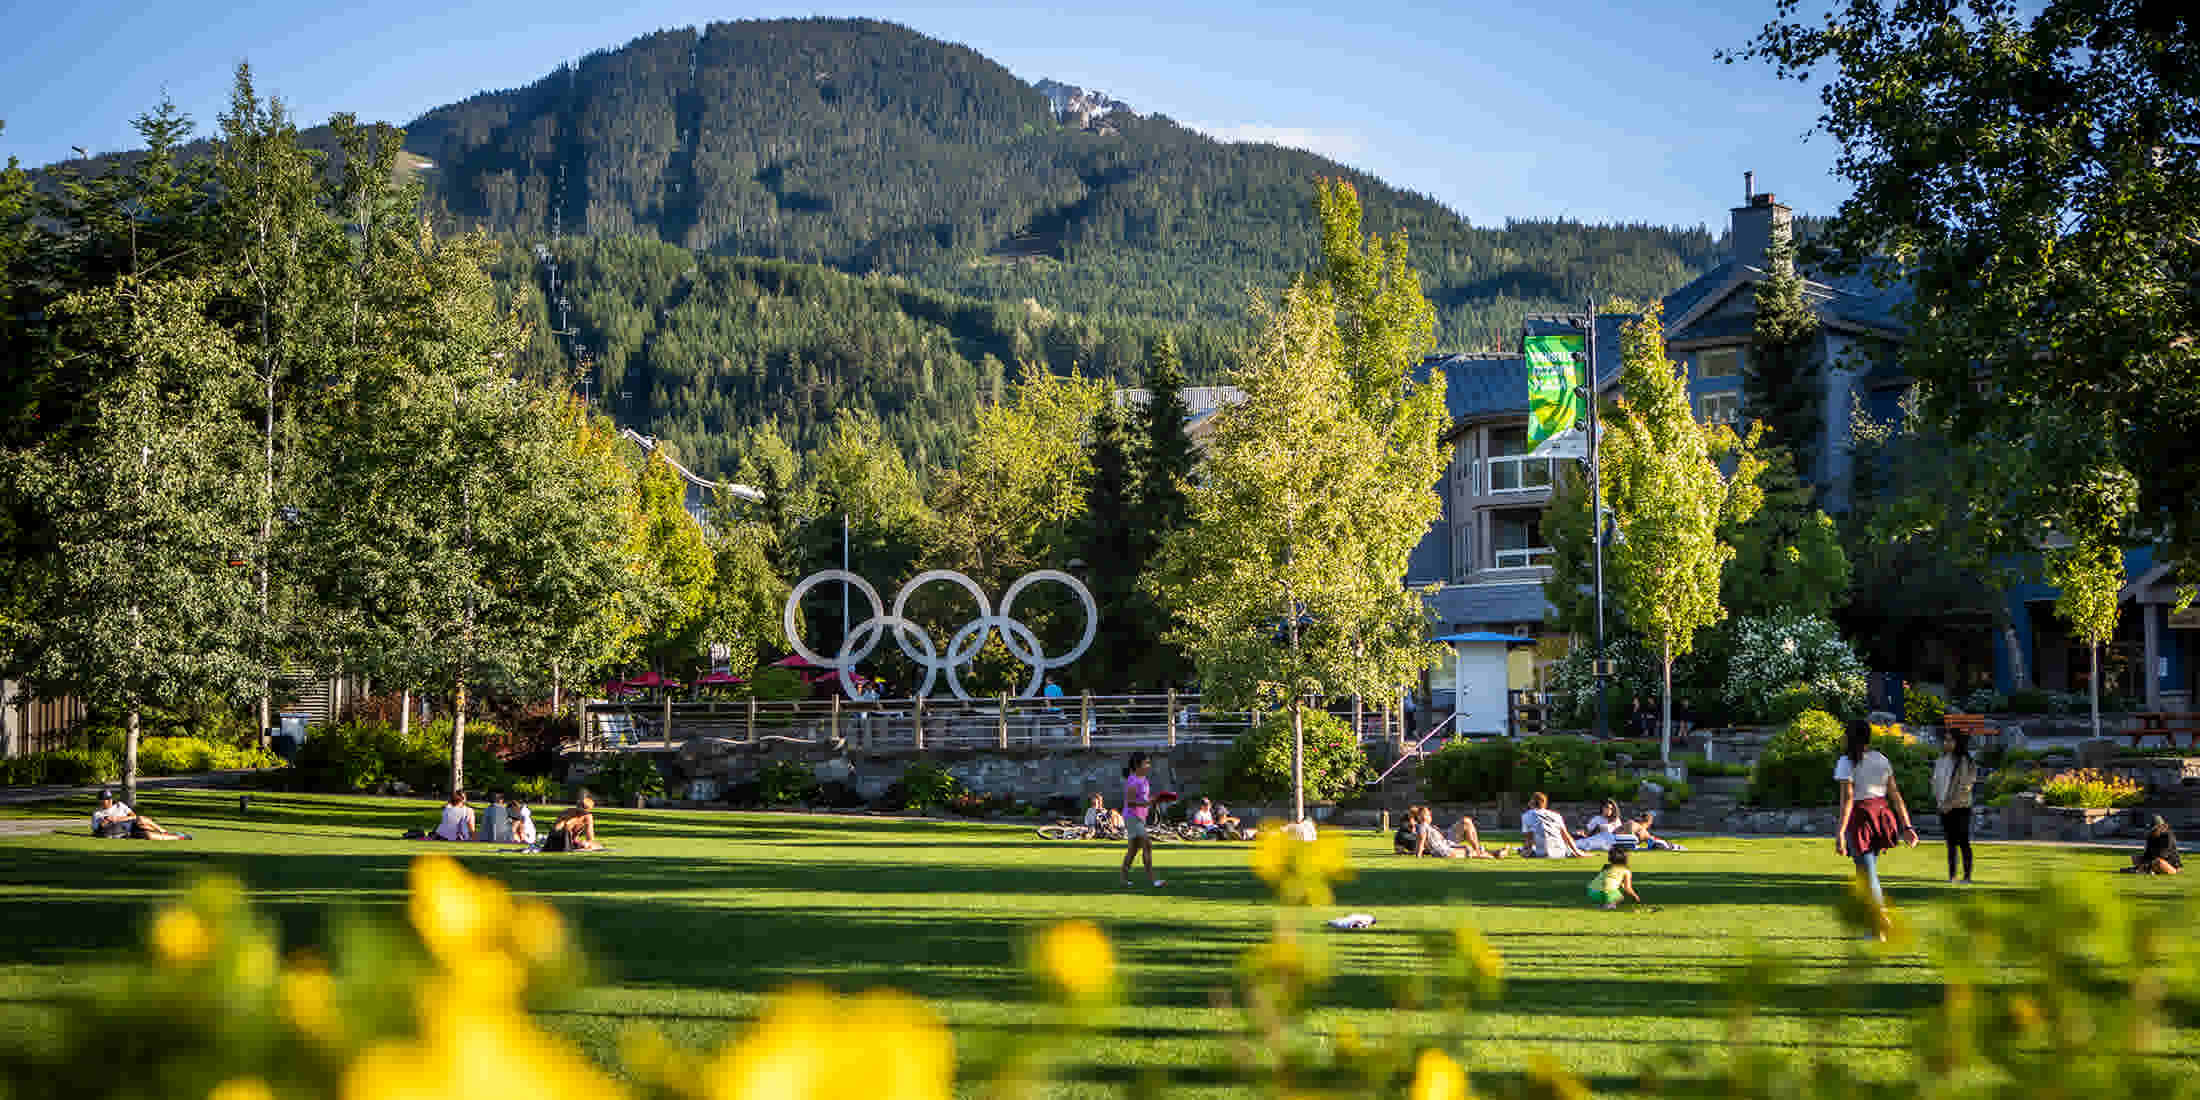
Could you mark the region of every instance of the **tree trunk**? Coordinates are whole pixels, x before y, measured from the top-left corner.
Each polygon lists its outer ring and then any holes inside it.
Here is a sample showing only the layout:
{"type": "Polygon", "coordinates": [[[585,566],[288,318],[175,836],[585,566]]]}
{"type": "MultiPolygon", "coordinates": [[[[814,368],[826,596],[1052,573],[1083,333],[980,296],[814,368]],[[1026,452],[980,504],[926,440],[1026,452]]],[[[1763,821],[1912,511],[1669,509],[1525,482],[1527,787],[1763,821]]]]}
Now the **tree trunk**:
{"type": "Polygon", "coordinates": [[[399,719],[399,731],[402,738],[409,738],[412,704],[412,694],[408,687],[401,692],[401,703],[399,719]]]}
{"type": "Polygon", "coordinates": [[[2099,740],[2102,736],[2100,712],[2100,664],[2099,660],[2100,644],[2096,642],[2089,645],[2090,669],[2089,685],[2092,737],[2099,740]]]}
{"type": "Polygon", "coordinates": [[[1672,714],[1671,707],[1671,676],[1673,661],[1670,646],[1661,653],[1662,685],[1661,726],[1661,763],[1670,764],[1672,714]]]}
{"type": "Polygon", "coordinates": [[[123,766],[124,802],[136,810],[138,782],[138,757],[141,708],[137,700],[133,699],[126,718],[126,731],[123,766]]]}
{"type": "Polygon", "coordinates": [[[553,707],[551,715],[553,720],[562,715],[562,684],[561,663],[553,661],[553,707]]]}
{"type": "Polygon", "coordinates": [[[1293,741],[1292,750],[1293,808],[1293,823],[1305,821],[1302,706],[1300,697],[1294,694],[1291,703],[1291,721],[1293,741]]]}
{"type": "MultiPolygon", "coordinates": [[[[260,638],[259,652],[261,669],[259,704],[260,743],[265,746],[268,740],[267,732],[272,722],[272,686],[268,668],[267,641],[271,634],[269,591],[269,564],[272,530],[274,383],[273,369],[270,363],[265,381],[264,458],[260,540],[257,567],[260,638]]],[[[263,340],[265,335],[263,311],[263,340]]]]}
{"type": "Polygon", "coordinates": [[[466,721],[467,699],[467,689],[463,672],[457,680],[454,710],[452,752],[449,790],[445,794],[455,793],[463,788],[464,771],[463,754],[466,721]]]}

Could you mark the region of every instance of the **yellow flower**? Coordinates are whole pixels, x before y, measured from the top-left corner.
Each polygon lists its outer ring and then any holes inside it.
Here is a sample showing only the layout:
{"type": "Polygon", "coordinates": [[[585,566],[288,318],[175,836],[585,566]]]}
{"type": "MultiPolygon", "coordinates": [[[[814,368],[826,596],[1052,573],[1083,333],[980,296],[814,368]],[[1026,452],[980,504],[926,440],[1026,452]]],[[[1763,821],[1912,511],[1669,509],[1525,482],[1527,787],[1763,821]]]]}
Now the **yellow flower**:
{"type": "Polygon", "coordinates": [[[328,972],[316,963],[293,968],[283,974],[279,988],[279,996],[285,1018],[299,1032],[318,1042],[333,1045],[340,1037],[341,1019],[334,1006],[334,982],[328,972]]]}
{"type": "Polygon", "coordinates": [[[815,987],[798,986],[774,997],[753,1031],[721,1053],[706,1078],[709,1100],[837,1100],[858,1095],[869,1100],[947,1100],[951,1092],[954,1054],[952,1040],[936,1016],[919,1001],[898,992],[876,991],[846,998],[815,987]]]}
{"type": "Polygon", "coordinates": [[[207,1100],[274,1100],[273,1094],[265,1082],[256,1077],[243,1077],[226,1080],[209,1092],[207,1100]]]}
{"type": "Polygon", "coordinates": [[[1410,1100],[1466,1100],[1471,1095],[1464,1070],[1451,1058],[1437,1049],[1424,1049],[1418,1057],[1415,1074],[1409,1093],[1410,1100]]]}
{"type": "Polygon", "coordinates": [[[1529,1068],[1526,1095],[1533,1097],[1546,1097],[1550,1100],[1589,1100],[1590,1092],[1585,1083],[1562,1068],[1548,1054],[1539,1054],[1532,1059],[1529,1068]]]}
{"type": "Polygon", "coordinates": [[[1258,835],[1251,858],[1254,872],[1273,888],[1280,903],[1288,905],[1328,905],[1333,899],[1329,882],[1352,878],[1348,842],[1335,834],[1319,834],[1313,842],[1302,841],[1277,827],[1265,827],[1258,835]]]}
{"type": "Polygon", "coordinates": [[[427,855],[414,860],[410,873],[410,916],[423,941],[438,958],[446,961],[481,950],[489,941],[511,925],[509,892],[498,882],[469,874],[455,859],[445,855],[427,855]]]}
{"type": "Polygon", "coordinates": [[[443,1014],[428,1020],[423,1039],[380,1043],[354,1062],[346,1073],[340,1094],[342,1100],[446,1100],[455,1094],[480,1092],[502,1095],[586,1096],[593,1100],[618,1100],[625,1092],[567,1043],[538,1031],[513,1012],[464,1008],[462,1001],[445,1002],[443,1014]]]}
{"type": "Polygon", "coordinates": [[[1505,967],[1502,955],[1473,926],[1461,925],[1454,930],[1454,944],[1457,957],[1465,966],[1466,975],[1478,993],[1485,997],[1495,997],[1500,990],[1505,967]]]}
{"type": "Polygon", "coordinates": [[[1039,970],[1050,983],[1073,999],[1092,1000],[1104,995],[1114,985],[1115,959],[1110,941],[1097,927],[1087,921],[1073,920],[1055,924],[1044,930],[1037,939],[1036,956],[1039,970]]]}
{"type": "Polygon", "coordinates": [[[558,959],[564,955],[568,946],[564,924],[558,912],[552,906],[539,901],[528,900],[515,903],[512,915],[506,926],[509,940],[519,957],[533,964],[542,965],[558,959]]]}
{"type": "Polygon", "coordinates": [[[173,965],[193,965],[208,959],[214,947],[213,931],[204,919],[191,909],[173,906],[162,909],[154,921],[150,936],[156,952],[163,961],[173,965]]]}

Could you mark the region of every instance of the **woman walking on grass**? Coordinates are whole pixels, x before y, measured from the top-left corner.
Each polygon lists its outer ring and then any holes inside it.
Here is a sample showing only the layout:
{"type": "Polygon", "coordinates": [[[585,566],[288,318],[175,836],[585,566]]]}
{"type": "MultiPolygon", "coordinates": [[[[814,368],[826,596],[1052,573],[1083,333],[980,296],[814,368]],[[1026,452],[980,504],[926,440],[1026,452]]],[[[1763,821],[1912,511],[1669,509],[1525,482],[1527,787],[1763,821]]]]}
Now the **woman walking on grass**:
{"type": "Polygon", "coordinates": [[[1947,848],[1948,878],[1951,883],[1957,880],[1959,856],[1962,882],[1969,884],[1972,880],[1973,856],[1970,837],[1972,811],[1971,798],[1977,772],[1969,750],[1969,733],[1955,732],[1947,738],[1943,753],[1936,762],[1932,775],[1933,793],[1937,806],[1947,848]]]}
{"type": "Polygon", "coordinates": [[[1143,851],[1145,869],[1152,886],[1161,887],[1166,881],[1153,876],[1153,842],[1147,831],[1147,816],[1154,802],[1147,774],[1151,766],[1149,755],[1141,751],[1131,753],[1125,772],[1124,828],[1127,838],[1127,846],[1121,869],[1122,884],[1128,888],[1134,859],[1143,851]]]}
{"type": "Polygon", "coordinates": [[[1835,841],[1836,852],[1852,858],[1858,876],[1876,906],[1885,904],[1877,869],[1878,854],[1904,843],[1914,847],[1918,840],[1888,757],[1871,747],[1872,729],[1867,721],[1851,721],[1846,728],[1846,750],[1837,762],[1834,777],[1839,790],[1839,820],[1835,841]]]}

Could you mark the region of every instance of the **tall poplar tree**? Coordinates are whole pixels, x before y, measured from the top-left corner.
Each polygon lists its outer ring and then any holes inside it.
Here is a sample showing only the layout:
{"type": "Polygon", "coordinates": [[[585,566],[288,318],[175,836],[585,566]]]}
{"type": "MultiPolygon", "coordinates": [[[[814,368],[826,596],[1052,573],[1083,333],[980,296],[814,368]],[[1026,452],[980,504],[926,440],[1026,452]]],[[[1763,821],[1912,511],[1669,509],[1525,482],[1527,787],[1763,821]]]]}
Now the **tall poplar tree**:
{"type": "Polygon", "coordinates": [[[1618,535],[1607,555],[1607,577],[1628,624],[1659,657],[1661,668],[1661,756],[1670,760],[1673,661],[1692,650],[1697,631],[1726,617],[1721,598],[1722,573],[1735,550],[1720,538],[1721,525],[1745,522],[1761,506],[1761,459],[1726,426],[1698,424],[1693,417],[1679,365],[1667,358],[1660,309],[1654,304],[1623,329],[1621,396],[1606,418],[1599,462],[1605,504],[1613,511],[1618,535]],[[1733,474],[1722,473],[1719,458],[1735,453],[1733,474]]]}
{"type": "Polygon", "coordinates": [[[1195,657],[1203,690],[1224,708],[1289,705],[1293,728],[1294,818],[1304,818],[1302,705],[1310,698],[1384,693],[1432,666],[1440,651],[1427,641],[1421,593],[1402,587],[1408,555],[1441,511],[1436,485],[1446,460],[1438,441],[1445,419],[1441,376],[1415,384],[1409,370],[1433,344],[1433,315],[1407,262],[1404,237],[1363,239],[1357,195],[1345,182],[1320,181],[1314,206],[1323,231],[1323,271],[1295,282],[1276,305],[1257,304],[1257,334],[1232,379],[1247,395],[1243,403],[1218,412],[1216,436],[1191,498],[1193,523],[1169,538],[1155,584],[1179,618],[1171,638],[1195,657]]]}

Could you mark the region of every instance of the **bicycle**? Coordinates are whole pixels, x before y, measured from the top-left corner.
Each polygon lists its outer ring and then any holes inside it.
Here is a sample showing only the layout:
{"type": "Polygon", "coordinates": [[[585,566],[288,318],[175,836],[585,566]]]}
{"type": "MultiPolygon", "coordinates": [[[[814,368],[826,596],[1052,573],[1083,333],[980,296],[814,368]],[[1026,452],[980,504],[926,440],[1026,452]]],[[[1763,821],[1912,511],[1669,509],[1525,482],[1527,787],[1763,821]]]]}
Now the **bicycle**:
{"type": "Polygon", "coordinates": [[[1124,839],[1121,831],[1112,829],[1097,829],[1075,822],[1061,820],[1054,824],[1037,827],[1036,832],[1043,839],[1054,841],[1098,839],[1116,841],[1124,839]]]}

